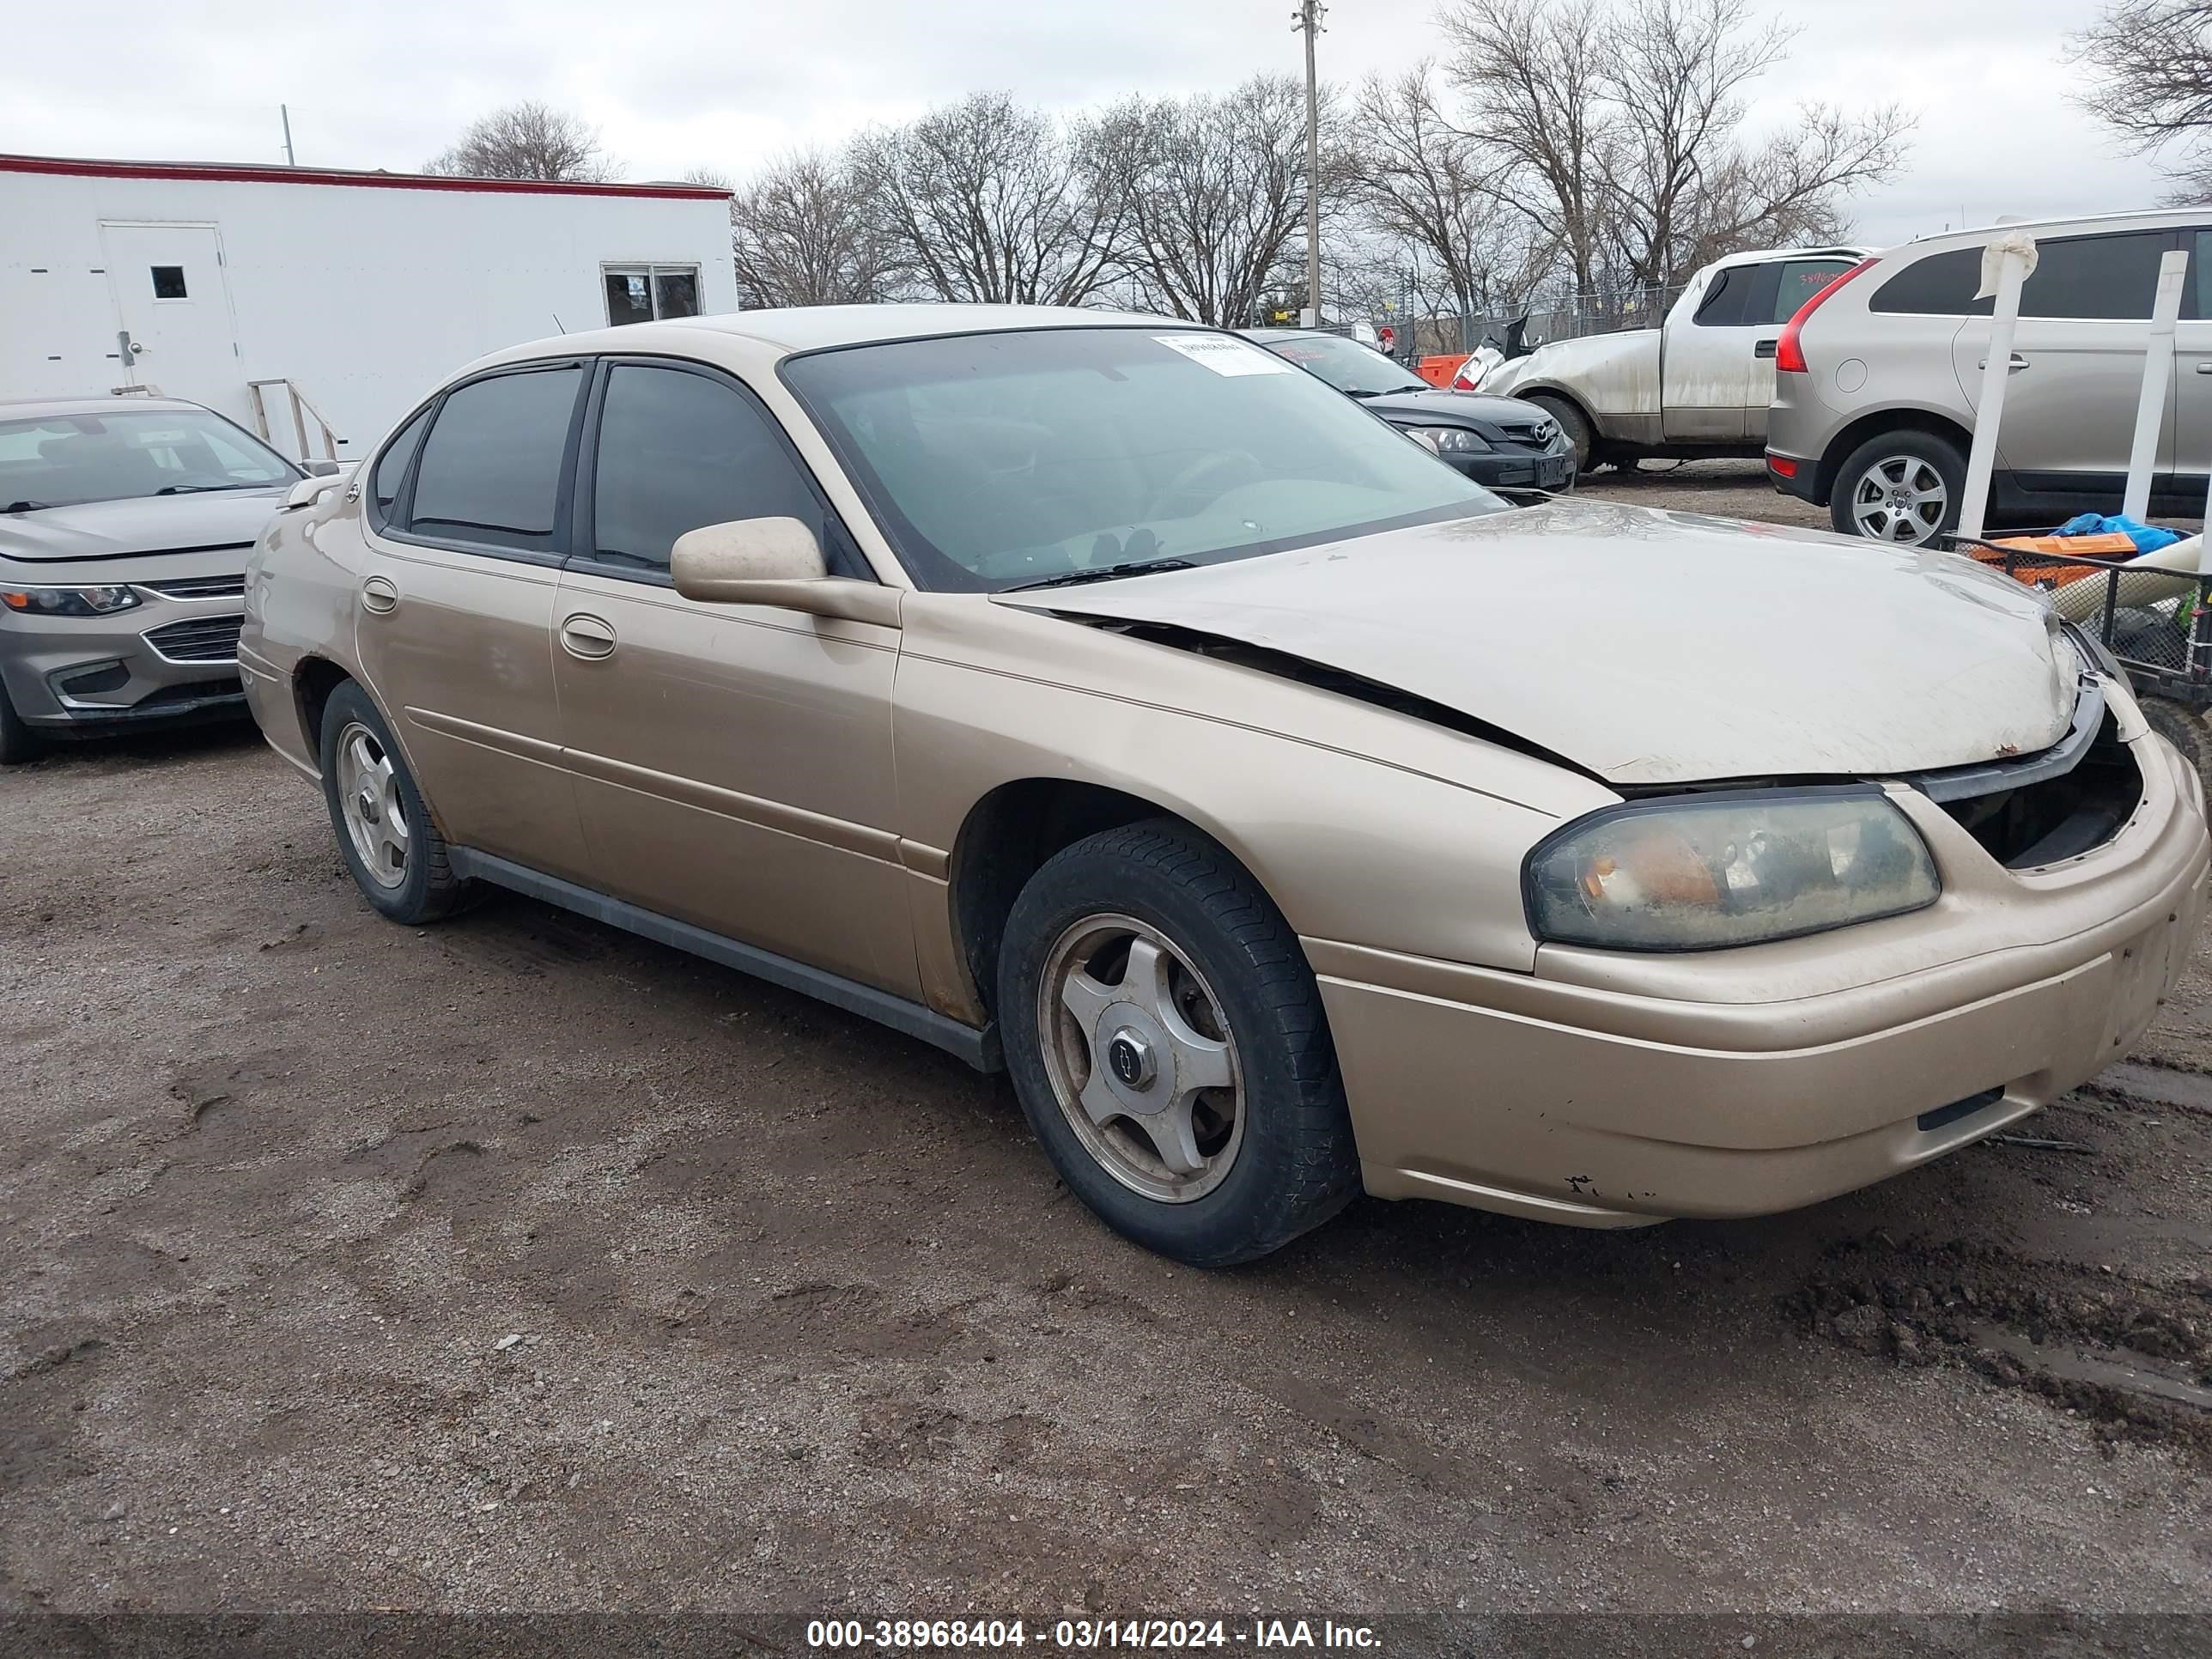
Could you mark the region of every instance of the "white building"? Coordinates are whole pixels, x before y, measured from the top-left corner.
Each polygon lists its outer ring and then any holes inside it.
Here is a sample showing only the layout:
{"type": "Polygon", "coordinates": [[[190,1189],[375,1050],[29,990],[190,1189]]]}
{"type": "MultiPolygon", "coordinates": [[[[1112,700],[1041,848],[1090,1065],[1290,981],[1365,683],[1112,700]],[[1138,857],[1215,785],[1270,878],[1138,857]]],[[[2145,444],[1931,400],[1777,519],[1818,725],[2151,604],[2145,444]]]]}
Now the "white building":
{"type": "Polygon", "coordinates": [[[0,155],[0,398],[99,394],[134,383],[208,404],[297,455],[357,459],[425,392],[473,356],[526,339],[629,321],[736,309],[727,191],[682,185],[549,184],[275,167],[123,162],[0,155]],[[120,336],[127,336],[135,362],[125,368],[120,336]]]}

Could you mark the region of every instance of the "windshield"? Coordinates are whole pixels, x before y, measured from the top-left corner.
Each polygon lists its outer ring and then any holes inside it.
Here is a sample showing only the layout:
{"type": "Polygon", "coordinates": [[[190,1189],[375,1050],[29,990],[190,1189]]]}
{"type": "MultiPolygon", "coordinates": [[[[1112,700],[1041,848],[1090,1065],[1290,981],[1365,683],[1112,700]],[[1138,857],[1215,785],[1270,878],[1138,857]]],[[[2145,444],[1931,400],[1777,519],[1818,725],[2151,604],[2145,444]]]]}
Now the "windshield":
{"type": "Polygon", "coordinates": [[[1504,504],[1373,416],[1245,340],[1165,326],[1050,329],[924,339],[819,352],[787,358],[781,372],[839,453],[918,585],[933,590],[988,591],[1162,559],[1210,564],[1407,525],[1502,510],[1504,504]]]}
{"type": "Polygon", "coordinates": [[[1437,389],[1387,356],[1353,340],[1328,334],[1310,333],[1267,338],[1263,343],[1269,351],[1305,369],[1344,392],[1363,396],[1402,392],[1426,392],[1437,389]]]}
{"type": "Polygon", "coordinates": [[[137,410],[0,420],[0,511],[19,512],[120,499],[286,484],[301,476],[290,464],[231,422],[206,410],[137,410]]]}

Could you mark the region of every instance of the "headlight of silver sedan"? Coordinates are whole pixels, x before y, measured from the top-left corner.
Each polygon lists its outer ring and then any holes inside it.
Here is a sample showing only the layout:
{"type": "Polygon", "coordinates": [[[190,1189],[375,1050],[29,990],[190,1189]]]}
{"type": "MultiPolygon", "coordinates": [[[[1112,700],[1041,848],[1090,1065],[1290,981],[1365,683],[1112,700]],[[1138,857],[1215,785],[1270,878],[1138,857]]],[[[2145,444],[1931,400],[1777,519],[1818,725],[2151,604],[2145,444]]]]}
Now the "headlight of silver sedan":
{"type": "Polygon", "coordinates": [[[1739,792],[1632,803],[1600,811],[1552,834],[1530,854],[1524,870],[1524,895],[1530,927],[1539,939],[1620,950],[1680,951],[1716,949],[1790,938],[1917,910],[1936,902],[1942,887],[1931,855],[1915,827],[1878,787],[1849,786],[1798,793],[1739,792]]]}
{"type": "Polygon", "coordinates": [[[106,614],[135,606],[141,601],[130,586],[118,585],[75,587],[16,586],[0,588],[0,604],[21,614],[38,616],[85,617],[106,614]]]}

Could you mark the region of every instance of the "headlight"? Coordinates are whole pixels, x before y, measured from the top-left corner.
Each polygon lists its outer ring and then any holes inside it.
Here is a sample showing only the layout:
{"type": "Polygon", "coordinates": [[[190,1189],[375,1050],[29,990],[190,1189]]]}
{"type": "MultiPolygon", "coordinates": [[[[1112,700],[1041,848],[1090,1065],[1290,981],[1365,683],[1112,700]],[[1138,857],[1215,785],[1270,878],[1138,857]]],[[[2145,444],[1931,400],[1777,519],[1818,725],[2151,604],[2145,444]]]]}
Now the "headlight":
{"type": "Polygon", "coordinates": [[[1423,427],[1407,428],[1414,437],[1443,454],[1488,452],[1492,447],[1479,434],[1464,428],[1452,427],[1423,427]]]}
{"type": "Polygon", "coordinates": [[[1524,894],[1530,927],[1539,939],[1621,950],[1674,951],[1715,949],[1794,937],[1916,910],[1935,902],[1942,889],[1931,856],[1914,826],[1878,788],[1849,787],[1798,793],[1738,793],[1635,803],[1603,811],[1553,833],[1531,852],[1524,872],[1524,894]]]}
{"type": "Polygon", "coordinates": [[[0,589],[0,603],[15,612],[37,616],[91,617],[134,607],[141,602],[134,591],[125,585],[76,587],[20,587],[0,589]]]}

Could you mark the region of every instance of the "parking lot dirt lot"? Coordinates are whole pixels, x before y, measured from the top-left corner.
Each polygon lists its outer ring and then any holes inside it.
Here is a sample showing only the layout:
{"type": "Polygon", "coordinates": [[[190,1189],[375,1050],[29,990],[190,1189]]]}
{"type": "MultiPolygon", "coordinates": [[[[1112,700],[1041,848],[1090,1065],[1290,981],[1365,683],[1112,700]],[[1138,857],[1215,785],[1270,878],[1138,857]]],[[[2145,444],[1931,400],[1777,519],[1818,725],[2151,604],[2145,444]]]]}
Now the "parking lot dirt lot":
{"type": "Polygon", "coordinates": [[[1175,1267],[1109,1236],[1054,1182],[1004,1081],[800,997],[517,897],[422,930],[378,920],[345,879],[319,795],[246,732],[68,751],[0,777],[0,1610],[675,1607],[906,1614],[1440,1610],[2212,1610],[2212,954],[2124,1064],[2018,1129],[1869,1191],[1761,1222],[1581,1233],[1445,1207],[1370,1200],[1262,1265],[1223,1274],[1175,1267]]]}

